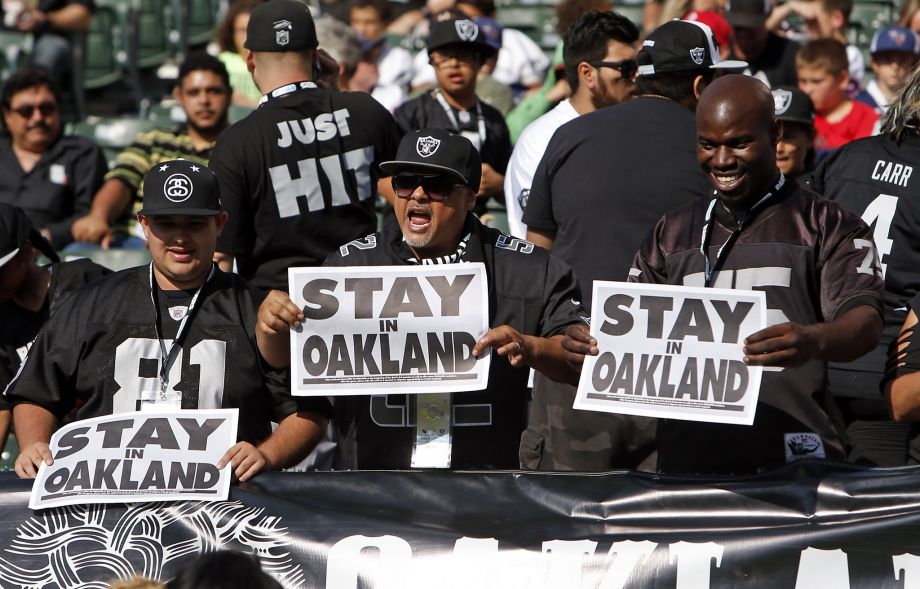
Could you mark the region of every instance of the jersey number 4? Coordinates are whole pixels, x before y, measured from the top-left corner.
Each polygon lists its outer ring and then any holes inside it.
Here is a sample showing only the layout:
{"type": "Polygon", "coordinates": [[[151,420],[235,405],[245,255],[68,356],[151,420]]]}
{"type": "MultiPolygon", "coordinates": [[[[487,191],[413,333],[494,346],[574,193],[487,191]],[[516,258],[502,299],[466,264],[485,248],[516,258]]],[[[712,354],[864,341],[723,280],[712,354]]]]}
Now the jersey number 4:
{"type": "MultiPolygon", "coordinates": [[[[862,220],[872,228],[873,224],[873,238],[878,254],[883,279],[885,277],[887,266],[884,260],[891,252],[893,241],[890,237],[891,226],[894,218],[898,201],[896,196],[885,194],[879,194],[866,208],[862,215],[862,220]]],[[[870,244],[861,246],[869,249],[865,263],[859,267],[859,271],[865,273],[871,273],[873,251],[870,244]]]]}
{"type": "MultiPolygon", "coordinates": [[[[119,388],[113,398],[113,413],[131,412],[139,410],[144,406],[164,404],[173,407],[181,407],[182,392],[175,389],[182,381],[183,350],[179,351],[170,369],[169,382],[165,398],[161,398],[158,377],[141,376],[142,363],[155,363],[157,375],[160,368],[160,345],[156,339],[142,338],[130,338],[121,343],[116,349],[114,378],[119,388]]],[[[217,340],[202,340],[189,349],[189,365],[199,366],[198,393],[197,409],[217,409],[222,407],[225,379],[226,342],[217,340]]]]}

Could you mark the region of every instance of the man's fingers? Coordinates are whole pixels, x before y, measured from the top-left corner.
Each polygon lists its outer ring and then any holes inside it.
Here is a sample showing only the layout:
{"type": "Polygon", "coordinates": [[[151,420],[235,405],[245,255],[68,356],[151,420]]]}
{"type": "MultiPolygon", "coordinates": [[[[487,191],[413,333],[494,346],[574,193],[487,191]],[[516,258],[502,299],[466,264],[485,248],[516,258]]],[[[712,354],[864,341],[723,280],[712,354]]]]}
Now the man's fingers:
{"type": "Polygon", "coordinates": [[[244,482],[250,479],[260,472],[263,469],[265,462],[263,459],[259,458],[244,472],[237,477],[240,482],[244,482]]]}
{"type": "Polygon", "coordinates": [[[744,342],[746,345],[766,340],[780,336],[786,333],[789,328],[789,323],[784,323],[782,324],[772,325],[747,337],[744,342]]]}
{"type": "Polygon", "coordinates": [[[242,443],[237,443],[226,451],[225,453],[218,462],[216,466],[219,470],[224,468],[227,464],[232,462],[235,456],[239,453],[242,448],[242,443]]]}
{"type": "Polygon", "coordinates": [[[479,339],[472,350],[472,353],[475,357],[481,355],[487,348],[492,347],[500,346],[507,342],[510,338],[510,334],[508,334],[502,330],[492,329],[479,339]]]}
{"type": "Polygon", "coordinates": [[[792,365],[797,355],[794,349],[785,349],[776,352],[754,356],[745,355],[744,362],[749,365],[760,366],[776,366],[780,367],[792,365]]]}

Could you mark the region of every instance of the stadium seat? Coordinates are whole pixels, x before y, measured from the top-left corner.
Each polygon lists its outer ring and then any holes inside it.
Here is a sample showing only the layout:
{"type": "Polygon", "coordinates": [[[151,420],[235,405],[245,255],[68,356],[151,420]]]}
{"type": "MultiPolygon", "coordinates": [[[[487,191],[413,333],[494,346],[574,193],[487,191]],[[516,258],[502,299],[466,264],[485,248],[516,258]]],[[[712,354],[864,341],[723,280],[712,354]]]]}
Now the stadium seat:
{"type": "Polygon", "coordinates": [[[23,52],[29,35],[18,31],[0,28],[0,64],[0,79],[4,79],[14,71],[16,70],[20,56],[23,52]]]}
{"type": "Polygon", "coordinates": [[[93,247],[81,249],[75,247],[66,254],[61,256],[64,261],[68,261],[85,258],[101,265],[111,270],[116,271],[147,264],[151,261],[150,253],[145,249],[114,249],[104,250],[93,247]]]}
{"type": "Polygon", "coordinates": [[[155,123],[145,118],[123,117],[110,119],[104,119],[96,117],[91,117],[84,121],[72,125],[68,132],[91,139],[103,148],[110,168],[111,168],[118,153],[133,143],[135,138],[138,133],[149,130],[157,126],[155,123]]]}
{"type": "Polygon", "coordinates": [[[177,0],[180,4],[180,20],[181,44],[183,53],[187,54],[190,47],[206,45],[213,39],[215,30],[218,24],[217,19],[219,4],[213,0],[177,0]]]}

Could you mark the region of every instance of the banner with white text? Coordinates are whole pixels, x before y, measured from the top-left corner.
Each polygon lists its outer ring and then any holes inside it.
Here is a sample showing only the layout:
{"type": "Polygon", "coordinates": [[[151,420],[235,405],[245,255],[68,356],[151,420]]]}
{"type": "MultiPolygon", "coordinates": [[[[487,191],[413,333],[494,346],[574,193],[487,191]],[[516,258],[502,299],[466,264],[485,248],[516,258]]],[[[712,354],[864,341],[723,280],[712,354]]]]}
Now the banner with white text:
{"type": "Polygon", "coordinates": [[[29,505],[33,509],[92,503],[119,503],[193,499],[209,501],[225,500],[228,496],[231,473],[228,467],[218,471],[216,464],[229,448],[236,444],[238,409],[220,409],[214,410],[149,411],[126,413],[83,420],[63,426],[52,436],[50,444],[54,464],[42,464],[33,485],[29,505]]]}
{"type": "Polygon", "coordinates": [[[442,393],[482,390],[487,386],[490,354],[474,357],[472,352],[477,340],[488,331],[487,279],[483,263],[414,266],[289,268],[290,297],[303,311],[306,318],[301,329],[291,329],[292,394],[297,395],[332,395],[442,393]]]}
{"type": "Polygon", "coordinates": [[[677,286],[595,281],[593,289],[591,334],[597,339],[599,356],[586,356],[573,408],[652,417],[733,424],[751,425],[754,419],[763,368],[743,363],[743,342],[746,337],[766,326],[766,301],[764,292],[677,286]]]}

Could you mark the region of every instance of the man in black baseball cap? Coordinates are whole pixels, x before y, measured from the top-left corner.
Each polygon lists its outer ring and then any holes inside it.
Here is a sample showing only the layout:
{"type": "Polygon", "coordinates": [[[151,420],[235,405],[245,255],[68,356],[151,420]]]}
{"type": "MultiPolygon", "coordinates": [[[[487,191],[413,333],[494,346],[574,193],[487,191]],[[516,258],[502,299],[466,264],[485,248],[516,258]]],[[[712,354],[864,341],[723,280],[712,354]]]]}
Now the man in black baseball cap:
{"type": "Polygon", "coordinates": [[[251,13],[247,28],[247,37],[243,47],[252,51],[278,52],[297,51],[317,48],[318,42],[314,21],[307,5],[297,0],[270,0],[255,7],[251,13]]]}
{"type": "MultiPolygon", "coordinates": [[[[796,86],[797,82],[795,55],[799,48],[798,43],[786,37],[777,34],[769,30],[767,21],[773,11],[773,2],[769,0],[727,0],[725,4],[725,16],[732,28],[735,42],[735,48],[739,57],[749,62],[749,69],[745,72],[760,79],[772,88],[782,85],[796,86]]],[[[803,4],[799,3],[787,2],[786,5],[803,4]]]]}
{"type": "MultiPolygon", "coordinates": [[[[530,366],[556,379],[567,380],[573,372],[563,360],[560,333],[568,324],[583,321],[584,314],[573,275],[568,266],[544,250],[483,225],[471,211],[480,181],[481,161],[473,144],[461,135],[438,129],[426,129],[405,134],[393,159],[380,165],[390,175],[397,200],[395,207],[399,225],[389,223],[383,231],[345,245],[325,261],[326,266],[428,265],[450,263],[483,263],[486,268],[491,329],[478,340],[471,353],[476,356],[494,351],[487,390],[442,396],[437,402],[421,404],[415,396],[385,396],[388,386],[383,382],[376,396],[338,397],[335,402],[335,421],[342,436],[341,466],[354,469],[405,469],[412,465],[413,450],[424,440],[424,432],[416,427],[418,411],[441,411],[452,432],[449,465],[453,469],[518,468],[518,448],[526,417],[526,388],[530,366]]],[[[306,321],[303,313],[283,291],[272,291],[261,306],[256,332],[263,357],[276,368],[289,365],[289,328],[306,321]]]]}

